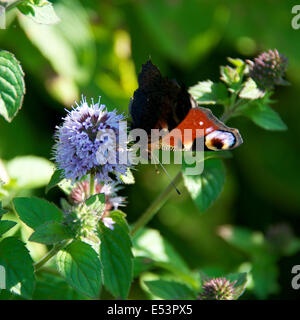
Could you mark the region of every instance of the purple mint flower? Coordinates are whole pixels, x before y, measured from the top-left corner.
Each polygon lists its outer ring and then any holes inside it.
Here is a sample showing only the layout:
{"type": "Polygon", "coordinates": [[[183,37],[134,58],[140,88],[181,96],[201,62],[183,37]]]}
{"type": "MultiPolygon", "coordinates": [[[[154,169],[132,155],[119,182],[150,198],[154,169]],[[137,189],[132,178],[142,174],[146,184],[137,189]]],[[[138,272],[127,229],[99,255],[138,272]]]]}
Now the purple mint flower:
{"type": "Polygon", "coordinates": [[[63,120],[62,125],[57,127],[55,135],[56,141],[54,148],[54,158],[57,164],[58,168],[63,170],[66,178],[77,181],[89,173],[94,172],[98,181],[102,183],[112,182],[110,175],[114,174],[118,179],[120,175],[125,174],[129,165],[126,161],[120,162],[121,156],[127,156],[127,146],[122,148],[117,144],[119,137],[119,129],[120,121],[124,120],[123,114],[117,114],[116,110],[108,111],[105,105],[98,103],[93,102],[89,105],[84,97],[78,106],[72,109],[63,120]]]}
{"type": "Polygon", "coordinates": [[[202,292],[197,299],[202,300],[233,300],[234,298],[234,286],[236,282],[237,281],[231,282],[225,278],[215,278],[213,279],[208,280],[210,281],[205,281],[202,287],[203,291],[202,292]]]}
{"type": "Polygon", "coordinates": [[[273,89],[275,85],[285,85],[289,84],[284,78],[287,68],[288,64],[288,60],[285,56],[280,54],[275,48],[274,50],[270,50],[261,54],[252,61],[250,60],[246,60],[249,66],[249,75],[257,84],[260,88],[265,89],[273,89]]]}

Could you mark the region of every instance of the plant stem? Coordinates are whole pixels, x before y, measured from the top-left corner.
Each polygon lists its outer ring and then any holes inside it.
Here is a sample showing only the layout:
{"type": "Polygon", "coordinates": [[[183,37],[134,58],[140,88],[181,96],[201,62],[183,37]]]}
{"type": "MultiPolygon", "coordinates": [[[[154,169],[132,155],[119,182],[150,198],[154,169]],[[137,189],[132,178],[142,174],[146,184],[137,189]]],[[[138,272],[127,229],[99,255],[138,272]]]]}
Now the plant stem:
{"type": "Polygon", "coordinates": [[[43,258],[34,265],[34,268],[35,272],[37,271],[53,257],[62,249],[68,244],[72,241],[70,240],[65,240],[60,243],[54,246],[43,258]]]}
{"type": "Polygon", "coordinates": [[[90,187],[89,194],[90,196],[94,195],[95,187],[95,175],[93,171],[91,171],[90,176],[90,187]]]}
{"type": "Polygon", "coordinates": [[[177,184],[181,181],[182,177],[181,171],[180,171],[173,180],[168,186],[156,199],[140,217],[135,224],[131,231],[131,235],[134,235],[138,230],[146,225],[153,217],[164,204],[167,200],[171,193],[174,189],[174,185],[172,184],[177,184]]]}
{"type": "Polygon", "coordinates": [[[5,8],[6,12],[11,11],[9,10],[13,9],[22,3],[26,1],[27,0],[18,0],[16,1],[15,1],[11,3],[5,8]]]}
{"type": "Polygon", "coordinates": [[[234,113],[237,109],[238,107],[246,103],[245,102],[245,101],[241,99],[237,102],[231,107],[226,110],[228,111],[225,111],[220,120],[225,123],[234,113]]]}

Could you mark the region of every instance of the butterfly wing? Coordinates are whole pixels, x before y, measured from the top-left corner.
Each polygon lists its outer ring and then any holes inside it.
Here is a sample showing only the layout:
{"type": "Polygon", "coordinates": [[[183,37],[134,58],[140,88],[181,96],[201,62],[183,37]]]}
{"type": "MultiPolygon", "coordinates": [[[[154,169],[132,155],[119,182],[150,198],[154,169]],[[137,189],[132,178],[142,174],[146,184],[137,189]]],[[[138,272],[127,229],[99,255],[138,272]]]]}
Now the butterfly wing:
{"type": "Polygon", "coordinates": [[[180,87],[176,81],[162,77],[160,70],[149,60],[143,66],[138,78],[139,86],[130,102],[129,109],[132,119],[132,129],[138,128],[143,129],[147,132],[149,139],[149,151],[155,148],[159,148],[175,150],[189,150],[194,148],[196,139],[205,137],[205,150],[225,150],[232,149],[238,146],[242,143],[242,139],[237,129],[229,128],[212,114],[209,109],[198,107],[197,103],[185,88],[180,87]],[[150,140],[151,129],[159,129],[165,131],[165,136],[150,140]],[[186,129],[192,132],[185,137],[186,129]]]}

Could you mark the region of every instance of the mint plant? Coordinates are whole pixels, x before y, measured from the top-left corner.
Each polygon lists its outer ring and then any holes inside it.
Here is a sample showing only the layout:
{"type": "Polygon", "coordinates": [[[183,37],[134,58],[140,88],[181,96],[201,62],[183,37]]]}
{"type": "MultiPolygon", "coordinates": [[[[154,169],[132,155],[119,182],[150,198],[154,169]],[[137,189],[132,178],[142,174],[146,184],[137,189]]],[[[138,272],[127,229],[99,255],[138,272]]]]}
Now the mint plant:
{"type": "MultiPolygon", "coordinates": [[[[147,224],[160,209],[174,191],[173,186],[183,180],[200,213],[204,213],[217,199],[225,183],[225,168],[222,158],[229,158],[233,155],[227,151],[217,152],[204,152],[204,173],[193,177],[185,173],[190,164],[185,163],[170,185],[158,196],[133,225],[129,225],[122,209],[126,212],[126,198],[118,194],[119,188],[135,182],[131,164],[110,165],[106,160],[113,156],[114,139],[104,134],[108,128],[118,137],[119,122],[126,117],[117,110],[109,111],[100,101],[88,103],[85,98],[66,115],[56,129],[52,162],[36,157],[21,157],[0,165],[0,265],[6,269],[6,290],[11,298],[33,299],[38,298],[81,299],[103,299],[109,294],[115,299],[127,299],[134,279],[139,278],[142,288],[150,299],[160,298],[167,299],[234,300],[242,295],[247,285],[247,272],[210,276],[199,270],[192,270],[171,245],[157,230],[148,228],[147,224]],[[44,199],[28,196],[36,187],[45,187],[45,198],[52,188],[60,188],[65,195],[59,206],[44,199]],[[47,251],[38,257],[34,256],[30,249],[33,244],[39,244],[47,251]],[[36,176],[26,176],[26,167],[36,167],[36,176]]],[[[287,67],[287,59],[276,50],[271,50],[260,55],[254,61],[228,58],[230,65],[220,67],[220,81],[215,83],[210,80],[202,81],[189,89],[190,94],[197,100],[198,104],[213,109],[223,107],[222,121],[226,122],[233,118],[245,116],[264,129],[282,131],[288,128],[271,106],[275,86],[288,84],[284,78],[287,67]]],[[[24,74],[19,63],[12,53],[2,50],[0,54],[1,81],[0,114],[8,121],[12,121],[21,107],[25,93],[24,74]]],[[[257,275],[258,261],[264,254],[270,257],[269,267],[274,268],[274,262],[286,251],[269,253],[274,236],[268,239],[262,236],[259,243],[249,243],[230,233],[222,232],[223,239],[246,252],[254,263],[254,276],[257,275]]],[[[50,2],[43,0],[14,1],[7,9],[17,8],[20,13],[37,23],[50,24],[60,22],[50,2]]],[[[126,146],[118,151],[119,158],[128,151],[126,146]]],[[[298,241],[294,239],[293,253],[300,248],[298,241]]],[[[260,296],[265,297],[267,292],[258,290],[260,296]]]]}

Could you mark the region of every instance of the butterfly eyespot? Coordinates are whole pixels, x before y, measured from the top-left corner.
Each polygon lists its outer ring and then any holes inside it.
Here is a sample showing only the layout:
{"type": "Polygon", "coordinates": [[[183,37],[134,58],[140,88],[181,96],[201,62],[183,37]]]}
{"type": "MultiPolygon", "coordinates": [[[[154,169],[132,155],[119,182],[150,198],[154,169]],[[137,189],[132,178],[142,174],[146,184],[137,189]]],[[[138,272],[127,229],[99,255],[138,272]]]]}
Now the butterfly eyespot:
{"type": "Polygon", "coordinates": [[[213,150],[225,150],[230,149],[235,145],[236,141],[236,139],[233,133],[229,132],[222,131],[216,130],[206,136],[205,140],[205,144],[208,149],[213,150]]]}

